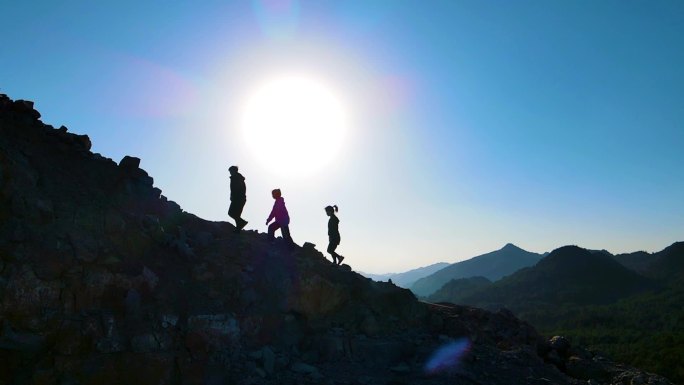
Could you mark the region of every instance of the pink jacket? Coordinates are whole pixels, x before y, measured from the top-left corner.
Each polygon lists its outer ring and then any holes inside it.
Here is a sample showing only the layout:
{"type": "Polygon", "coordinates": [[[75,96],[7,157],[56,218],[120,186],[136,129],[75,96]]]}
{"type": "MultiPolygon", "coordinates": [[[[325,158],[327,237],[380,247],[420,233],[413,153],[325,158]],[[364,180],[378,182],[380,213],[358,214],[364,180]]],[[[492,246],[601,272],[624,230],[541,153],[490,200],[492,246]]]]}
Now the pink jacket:
{"type": "Polygon", "coordinates": [[[282,225],[289,225],[290,220],[288,212],[285,206],[284,197],[278,197],[275,201],[271,212],[267,220],[267,222],[274,218],[276,222],[282,225]]]}

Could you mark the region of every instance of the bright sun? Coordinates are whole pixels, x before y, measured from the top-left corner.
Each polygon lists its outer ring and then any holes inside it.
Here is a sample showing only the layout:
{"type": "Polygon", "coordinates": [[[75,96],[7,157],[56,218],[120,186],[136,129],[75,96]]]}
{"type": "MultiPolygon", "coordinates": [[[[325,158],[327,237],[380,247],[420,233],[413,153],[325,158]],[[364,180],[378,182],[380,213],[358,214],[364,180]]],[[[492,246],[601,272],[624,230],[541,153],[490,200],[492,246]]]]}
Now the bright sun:
{"type": "Polygon", "coordinates": [[[244,112],[241,126],[248,148],[265,167],[281,175],[292,176],[303,176],[310,175],[320,170],[334,159],[341,149],[348,127],[347,118],[344,108],[334,93],[323,83],[307,77],[292,75],[272,79],[259,86],[248,99],[244,112]]]}

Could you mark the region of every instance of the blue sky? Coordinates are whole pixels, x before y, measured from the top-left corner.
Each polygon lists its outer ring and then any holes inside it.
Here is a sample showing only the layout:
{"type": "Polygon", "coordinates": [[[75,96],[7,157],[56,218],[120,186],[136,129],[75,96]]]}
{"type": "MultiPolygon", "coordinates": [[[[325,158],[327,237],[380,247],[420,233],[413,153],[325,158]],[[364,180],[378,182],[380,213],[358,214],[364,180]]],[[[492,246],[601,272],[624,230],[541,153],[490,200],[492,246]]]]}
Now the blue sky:
{"type": "Polygon", "coordinates": [[[440,261],[453,262],[496,249],[510,241],[530,251],[544,252],[569,243],[616,252],[640,250],[657,251],[684,236],[684,3],[678,1],[407,1],[339,2],[270,0],[181,2],[139,1],[25,1],[0,3],[0,92],[35,101],[44,122],[92,137],[94,150],[117,161],[125,155],[136,155],[164,193],[187,210],[210,220],[227,220],[228,165],[239,164],[248,182],[247,227],[265,232],[263,222],[271,207],[270,188],[281,187],[292,216],[292,235],[296,242],[312,241],[325,250],[327,218],[321,208],[334,202],[340,205],[341,252],[355,269],[378,273],[404,270],[440,261]],[[323,79],[348,105],[353,125],[340,157],[318,174],[298,179],[276,174],[260,165],[241,140],[238,119],[247,94],[263,79],[289,70],[323,79]]]}

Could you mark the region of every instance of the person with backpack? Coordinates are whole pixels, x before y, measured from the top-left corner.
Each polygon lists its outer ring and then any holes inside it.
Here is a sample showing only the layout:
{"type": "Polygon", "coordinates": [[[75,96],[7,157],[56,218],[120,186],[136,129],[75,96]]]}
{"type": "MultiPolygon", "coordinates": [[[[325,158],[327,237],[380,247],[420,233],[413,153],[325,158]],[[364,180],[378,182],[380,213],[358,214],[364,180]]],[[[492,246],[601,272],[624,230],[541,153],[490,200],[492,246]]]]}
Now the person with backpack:
{"type": "Polygon", "coordinates": [[[290,219],[289,214],[285,205],[284,198],[282,197],[280,189],[274,189],[272,192],[272,196],[275,201],[271,212],[266,221],[266,225],[268,225],[268,238],[270,242],[274,242],[274,235],[276,230],[281,229],[282,237],[288,242],[289,247],[294,244],[289,231],[289,227],[290,219]],[[273,223],[269,225],[272,219],[274,219],[273,223]]]}
{"type": "Polygon", "coordinates": [[[325,209],[326,214],[330,217],[328,223],[328,228],[329,244],[327,248],[327,253],[331,254],[334,264],[340,265],[344,259],[344,257],[336,253],[336,248],[340,243],[341,239],[339,231],[339,219],[335,214],[338,210],[338,206],[335,205],[331,206],[326,206],[325,209]]]}
{"type": "Polygon", "coordinates": [[[241,218],[242,211],[246,203],[246,188],[244,176],[239,173],[237,166],[234,165],[229,167],[230,179],[230,206],[228,211],[228,215],[235,220],[236,233],[243,229],[247,224],[249,222],[241,218]]]}

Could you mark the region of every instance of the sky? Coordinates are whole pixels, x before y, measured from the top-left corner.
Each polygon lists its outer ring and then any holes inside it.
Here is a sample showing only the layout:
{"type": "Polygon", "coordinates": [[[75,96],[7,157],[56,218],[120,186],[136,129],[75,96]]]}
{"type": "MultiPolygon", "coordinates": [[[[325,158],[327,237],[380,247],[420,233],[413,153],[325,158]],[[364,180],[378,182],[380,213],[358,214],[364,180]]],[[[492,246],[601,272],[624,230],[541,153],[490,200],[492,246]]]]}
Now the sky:
{"type": "Polygon", "coordinates": [[[438,262],[455,262],[498,249],[509,242],[536,253],[571,244],[613,252],[656,251],[684,238],[684,2],[678,1],[331,1],[262,0],[244,1],[14,1],[0,0],[0,91],[15,99],[33,100],[45,123],[91,137],[94,151],[118,162],[125,155],[137,156],[158,187],[185,210],[208,220],[228,221],[229,166],[236,163],[247,181],[246,229],[266,231],[265,221],[273,203],[270,190],[281,188],[292,219],[290,230],[296,243],[313,242],[323,252],[327,245],[327,219],[323,207],[338,204],[342,242],[338,251],[354,269],[372,273],[398,272],[438,262]],[[285,155],[301,155],[314,170],[302,176],[283,173],[257,144],[245,142],[244,113],[255,90],[272,79],[294,73],[326,88],[342,106],[346,130],[343,138],[321,142],[301,140],[285,149],[285,155]]]}

